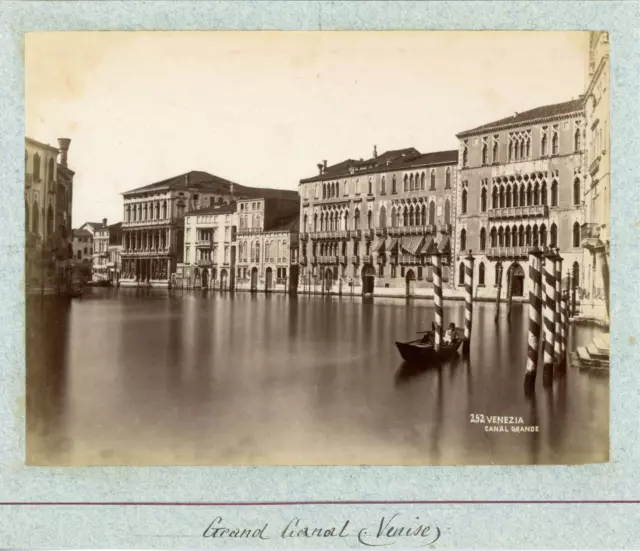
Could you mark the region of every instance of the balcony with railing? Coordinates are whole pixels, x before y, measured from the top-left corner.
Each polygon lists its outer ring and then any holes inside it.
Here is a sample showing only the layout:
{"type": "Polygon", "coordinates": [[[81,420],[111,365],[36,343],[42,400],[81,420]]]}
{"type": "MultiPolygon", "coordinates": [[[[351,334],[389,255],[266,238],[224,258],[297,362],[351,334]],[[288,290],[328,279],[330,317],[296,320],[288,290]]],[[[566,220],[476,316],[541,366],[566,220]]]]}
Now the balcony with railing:
{"type": "Polygon", "coordinates": [[[349,236],[349,238],[360,240],[362,236],[362,230],[358,230],[360,229],[356,230],[349,230],[348,234],[349,236]]]}
{"type": "Polygon", "coordinates": [[[248,235],[257,234],[262,232],[262,228],[240,228],[237,230],[239,235],[248,235]]]}
{"type": "Polygon", "coordinates": [[[315,232],[313,235],[314,238],[319,239],[347,239],[349,236],[349,231],[343,230],[339,231],[325,231],[315,232]]]}
{"type": "Polygon", "coordinates": [[[491,247],[487,248],[486,253],[487,258],[527,258],[528,252],[531,247],[527,246],[519,246],[515,247],[491,247]]]}
{"type": "Polygon", "coordinates": [[[549,217],[549,207],[546,205],[530,205],[528,206],[493,208],[488,210],[488,219],[511,219],[535,217],[549,217]]]}
{"type": "Polygon", "coordinates": [[[211,248],[212,246],[212,241],[209,239],[198,239],[195,244],[197,248],[211,248]]]}
{"type": "Polygon", "coordinates": [[[431,224],[426,225],[395,227],[387,228],[387,232],[389,236],[393,237],[413,235],[426,235],[436,233],[436,226],[431,224]]]}
{"type": "Polygon", "coordinates": [[[211,259],[201,258],[196,260],[196,265],[202,267],[210,267],[214,265],[213,261],[211,259]]]}

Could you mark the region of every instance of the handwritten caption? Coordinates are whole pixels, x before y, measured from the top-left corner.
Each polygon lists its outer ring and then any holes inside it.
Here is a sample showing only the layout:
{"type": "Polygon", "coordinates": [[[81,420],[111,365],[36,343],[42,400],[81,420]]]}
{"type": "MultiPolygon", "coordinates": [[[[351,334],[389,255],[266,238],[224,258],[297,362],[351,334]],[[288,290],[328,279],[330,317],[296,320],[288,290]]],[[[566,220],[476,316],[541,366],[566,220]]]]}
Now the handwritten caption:
{"type": "Polygon", "coordinates": [[[418,517],[402,519],[398,513],[388,517],[384,516],[369,526],[362,526],[356,525],[350,520],[341,521],[335,525],[315,526],[304,522],[301,518],[295,517],[280,526],[272,526],[268,523],[256,526],[232,526],[227,524],[221,516],[215,517],[202,534],[203,538],[222,539],[253,539],[266,540],[281,539],[285,540],[302,539],[356,538],[358,543],[367,547],[379,547],[392,546],[399,542],[414,547],[426,547],[433,544],[440,538],[441,532],[439,527],[427,524],[418,517]]]}

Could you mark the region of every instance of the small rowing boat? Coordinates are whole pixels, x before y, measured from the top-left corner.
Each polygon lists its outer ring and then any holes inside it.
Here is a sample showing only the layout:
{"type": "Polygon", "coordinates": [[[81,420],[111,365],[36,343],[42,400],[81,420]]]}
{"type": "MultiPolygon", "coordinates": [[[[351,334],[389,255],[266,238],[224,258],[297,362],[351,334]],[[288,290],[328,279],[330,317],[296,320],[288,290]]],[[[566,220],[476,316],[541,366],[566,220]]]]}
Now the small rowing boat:
{"type": "Polygon", "coordinates": [[[456,355],[460,346],[465,339],[458,328],[452,342],[447,344],[441,342],[440,349],[436,351],[434,345],[434,331],[425,332],[425,336],[420,339],[406,342],[402,342],[396,341],[396,346],[401,356],[406,362],[413,363],[438,363],[446,360],[456,355]]]}

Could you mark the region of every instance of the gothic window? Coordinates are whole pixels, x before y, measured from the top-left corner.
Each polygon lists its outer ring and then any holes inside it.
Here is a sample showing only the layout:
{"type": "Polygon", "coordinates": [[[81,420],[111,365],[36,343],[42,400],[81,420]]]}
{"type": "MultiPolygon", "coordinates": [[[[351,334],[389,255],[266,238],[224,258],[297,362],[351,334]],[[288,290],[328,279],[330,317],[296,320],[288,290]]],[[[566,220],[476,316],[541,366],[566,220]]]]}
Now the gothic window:
{"type": "Polygon", "coordinates": [[[468,167],[468,140],[463,141],[463,146],[462,163],[463,167],[468,167]]]}
{"type": "Polygon", "coordinates": [[[396,194],[397,192],[397,188],[396,175],[393,175],[392,178],[392,194],[396,194]]]}
{"type": "Polygon", "coordinates": [[[485,285],[485,266],[483,262],[482,261],[479,265],[478,280],[478,285],[483,286],[485,285]]]}
{"type": "Polygon", "coordinates": [[[547,153],[548,127],[547,126],[543,126],[541,130],[541,156],[544,157],[548,154],[547,153]]]}
{"type": "Polygon", "coordinates": [[[486,247],[486,232],[485,228],[481,228],[479,242],[479,250],[484,251],[486,247]]]}
{"type": "Polygon", "coordinates": [[[460,233],[460,250],[461,252],[465,250],[466,248],[466,230],[464,229],[462,229],[460,233]]]}
{"type": "Polygon", "coordinates": [[[430,176],[430,189],[435,191],[436,187],[435,172],[432,168],[430,176]]]}
{"type": "Polygon", "coordinates": [[[491,247],[496,247],[497,245],[497,231],[495,227],[493,228],[492,228],[490,233],[491,247]]]}
{"type": "Polygon", "coordinates": [[[533,237],[532,244],[535,248],[536,247],[539,245],[539,236],[538,227],[536,223],[533,228],[533,237]]]}
{"type": "Polygon", "coordinates": [[[575,129],[574,140],[574,152],[579,152],[581,149],[581,133],[580,128],[575,129]]]}
{"type": "Polygon", "coordinates": [[[533,203],[535,205],[539,205],[540,203],[540,194],[539,185],[537,181],[534,186],[534,190],[533,203]]]}
{"type": "Polygon", "coordinates": [[[48,180],[50,184],[53,183],[54,177],[54,163],[53,159],[49,159],[48,166],[48,180]]]}
{"type": "Polygon", "coordinates": [[[498,231],[498,245],[499,247],[503,247],[504,245],[504,231],[502,227],[500,227],[498,231]]]}
{"type": "Polygon", "coordinates": [[[501,185],[499,191],[499,204],[500,208],[503,208],[505,205],[505,193],[504,186],[501,185]]]}
{"type": "Polygon", "coordinates": [[[32,229],[33,233],[38,234],[39,232],[39,211],[38,204],[37,200],[33,202],[32,209],[32,217],[31,215],[32,223],[32,229]]]}
{"type": "Polygon", "coordinates": [[[422,172],[420,178],[420,188],[421,190],[425,190],[425,174],[426,173],[422,172]]]}
{"type": "Polygon", "coordinates": [[[322,198],[325,199],[327,195],[327,189],[326,184],[323,184],[322,189],[322,198]]]}
{"type": "Polygon", "coordinates": [[[431,201],[429,207],[429,224],[434,226],[435,222],[435,218],[436,206],[434,201],[431,201]]]}
{"type": "Polygon", "coordinates": [[[386,226],[386,208],[383,206],[381,206],[379,214],[379,227],[381,228],[385,228],[386,226]]]}
{"type": "Polygon", "coordinates": [[[575,222],[573,226],[573,247],[575,248],[580,247],[580,227],[578,223],[579,222],[575,222]]]}
{"type": "Polygon", "coordinates": [[[528,224],[525,231],[525,244],[528,248],[529,247],[531,246],[531,228],[528,224]]]}
{"type": "Polygon", "coordinates": [[[482,165],[484,166],[488,164],[488,147],[486,142],[487,141],[483,139],[482,152],[482,165]]]}
{"type": "Polygon", "coordinates": [[[467,191],[466,189],[462,191],[461,211],[462,215],[467,213],[467,191]]]}
{"type": "Polygon", "coordinates": [[[447,167],[445,177],[445,189],[450,189],[451,187],[451,171],[449,167],[447,167]]]}
{"type": "Polygon", "coordinates": [[[404,208],[403,217],[403,226],[408,226],[409,222],[409,215],[407,207],[404,208]]]}
{"type": "Polygon", "coordinates": [[[40,180],[41,160],[41,156],[37,153],[35,153],[33,160],[33,178],[36,182],[40,180]]]}
{"type": "Polygon", "coordinates": [[[405,174],[404,179],[404,190],[405,192],[409,191],[409,180],[408,175],[405,174]]]}
{"type": "Polygon", "coordinates": [[[526,202],[526,197],[525,186],[523,183],[520,188],[520,195],[519,202],[520,206],[525,206],[526,202]]]}
{"type": "Polygon", "coordinates": [[[531,206],[532,205],[533,197],[532,188],[531,184],[528,184],[527,187],[527,195],[526,202],[527,206],[531,206]]]}
{"type": "Polygon", "coordinates": [[[412,173],[409,178],[409,191],[414,191],[414,176],[412,173]]]}
{"type": "Polygon", "coordinates": [[[559,150],[559,136],[558,125],[554,125],[553,127],[552,142],[552,155],[557,155],[559,150]]]}
{"type": "Polygon", "coordinates": [[[373,211],[369,210],[367,216],[367,228],[370,229],[372,228],[372,212],[373,211]]]}
{"type": "Polygon", "coordinates": [[[511,245],[511,231],[509,227],[507,227],[504,234],[505,244],[506,247],[510,247],[511,245]]]}
{"type": "Polygon", "coordinates": [[[414,226],[414,211],[413,206],[410,206],[409,209],[409,226],[414,226]]]}
{"type": "Polygon", "coordinates": [[[46,219],[47,237],[48,237],[52,236],[53,232],[54,218],[54,214],[53,209],[51,205],[49,205],[47,211],[47,221],[46,219]]]}
{"type": "Polygon", "coordinates": [[[360,229],[360,213],[358,209],[356,209],[354,216],[354,229],[360,229]]]}
{"type": "Polygon", "coordinates": [[[381,179],[381,187],[380,192],[382,195],[386,194],[386,179],[384,175],[383,175],[381,179]]]}
{"type": "Polygon", "coordinates": [[[497,186],[494,185],[492,193],[492,208],[498,208],[499,203],[498,202],[498,191],[497,186]]]}
{"type": "Polygon", "coordinates": [[[397,215],[396,208],[394,207],[392,207],[391,214],[391,227],[397,227],[398,225],[397,215]]]}
{"type": "Polygon", "coordinates": [[[546,247],[547,245],[547,234],[546,227],[543,223],[540,228],[540,246],[542,247],[546,247]]]}
{"type": "Polygon", "coordinates": [[[421,210],[421,225],[424,226],[427,224],[427,214],[426,205],[423,204],[421,210]]]}
{"type": "Polygon", "coordinates": [[[543,182],[541,189],[541,197],[540,204],[545,205],[547,205],[547,187],[546,182],[543,182]]]}
{"type": "Polygon", "coordinates": [[[451,223],[450,218],[450,202],[448,198],[445,203],[444,214],[444,224],[448,224],[447,225],[451,223]]]}
{"type": "Polygon", "coordinates": [[[464,285],[465,281],[465,266],[463,262],[461,262],[459,266],[459,285],[464,285]]]}
{"type": "Polygon", "coordinates": [[[494,136],[493,139],[492,163],[497,164],[498,162],[498,154],[499,140],[499,136],[494,136]]]}
{"type": "Polygon", "coordinates": [[[486,212],[487,208],[487,189],[483,186],[481,193],[481,212],[486,212]]]}
{"type": "Polygon", "coordinates": [[[580,205],[580,181],[577,177],[574,181],[573,190],[573,202],[575,206],[580,205]]]}

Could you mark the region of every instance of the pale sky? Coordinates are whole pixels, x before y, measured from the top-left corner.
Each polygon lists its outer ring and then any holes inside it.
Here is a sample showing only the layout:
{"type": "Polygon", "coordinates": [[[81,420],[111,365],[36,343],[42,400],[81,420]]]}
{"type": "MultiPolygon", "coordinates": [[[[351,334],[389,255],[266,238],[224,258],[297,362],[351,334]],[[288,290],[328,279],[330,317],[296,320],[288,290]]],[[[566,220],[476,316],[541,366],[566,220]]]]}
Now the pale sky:
{"type": "Polygon", "coordinates": [[[203,170],[245,185],[296,189],[299,179],[317,174],[316,164],[326,158],[330,165],[346,158],[370,157],[375,143],[379,152],[412,146],[423,152],[458,148],[455,133],[537,106],[574,99],[583,92],[586,76],[588,36],[582,32],[430,32],[426,31],[376,32],[235,32],[79,32],[31,33],[25,36],[25,78],[26,136],[57,146],[57,137],[72,138],[68,164],[75,172],[73,226],[107,217],[110,223],[122,220],[122,192],[192,170],[203,170]]]}

